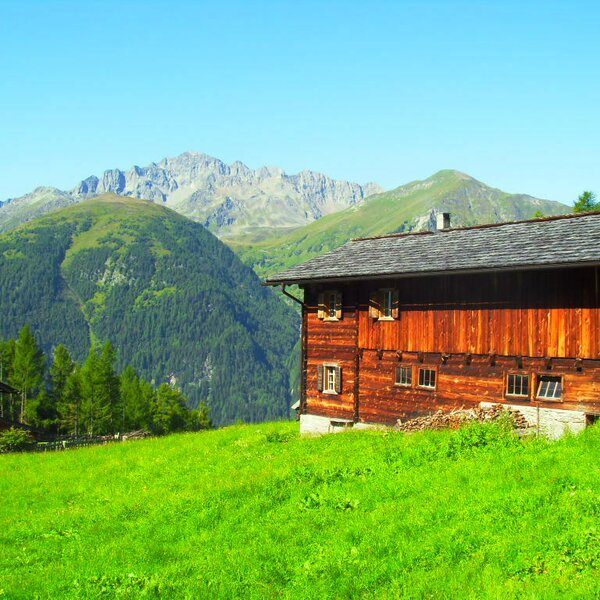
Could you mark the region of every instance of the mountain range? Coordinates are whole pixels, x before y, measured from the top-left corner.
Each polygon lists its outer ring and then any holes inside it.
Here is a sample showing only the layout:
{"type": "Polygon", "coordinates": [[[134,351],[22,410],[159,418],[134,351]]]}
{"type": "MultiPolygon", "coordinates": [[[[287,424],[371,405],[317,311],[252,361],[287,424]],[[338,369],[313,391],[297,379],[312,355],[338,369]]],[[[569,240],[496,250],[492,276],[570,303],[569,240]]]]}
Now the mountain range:
{"type": "Polygon", "coordinates": [[[372,195],[364,202],[324,217],[303,227],[286,231],[265,229],[228,238],[227,242],[262,278],[290,267],[337,247],[353,238],[433,228],[435,224],[435,215],[440,212],[450,212],[453,227],[527,219],[541,213],[547,216],[569,212],[570,208],[559,202],[538,199],[524,194],[510,194],[489,186],[459,171],[443,170],[426,179],[409,183],[387,192],[372,195]]]}
{"type": "Polygon", "coordinates": [[[111,193],[145,199],[164,205],[202,224],[211,231],[220,235],[239,233],[253,228],[268,227],[282,228],[303,226],[325,215],[362,203],[367,196],[384,190],[374,182],[363,185],[333,179],[322,174],[307,170],[291,176],[278,167],[264,167],[254,170],[238,161],[229,165],[218,159],[204,154],[187,152],[173,158],[167,158],[144,167],[135,166],[126,171],[115,169],[105,171],[101,177],[91,176],[83,180],[73,190],[65,191],[50,187],[41,187],[22,197],[11,199],[0,205],[0,230],[6,230],[57,208],[67,206],[104,193],[111,193]]]}

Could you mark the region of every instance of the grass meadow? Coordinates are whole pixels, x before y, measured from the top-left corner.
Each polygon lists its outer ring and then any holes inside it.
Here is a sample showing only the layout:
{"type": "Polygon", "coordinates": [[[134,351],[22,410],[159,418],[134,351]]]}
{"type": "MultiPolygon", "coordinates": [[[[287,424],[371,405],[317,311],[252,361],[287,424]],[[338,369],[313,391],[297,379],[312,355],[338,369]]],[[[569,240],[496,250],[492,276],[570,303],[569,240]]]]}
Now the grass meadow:
{"type": "Polygon", "coordinates": [[[0,598],[461,598],[599,598],[600,592],[600,426],[590,428],[580,435],[553,442],[540,439],[520,440],[500,424],[472,426],[458,431],[427,432],[409,435],[379,432],[350,432],[317,438],[299,438],[297,422],[246,426],[54,453],[0,455],[0,598]]]}

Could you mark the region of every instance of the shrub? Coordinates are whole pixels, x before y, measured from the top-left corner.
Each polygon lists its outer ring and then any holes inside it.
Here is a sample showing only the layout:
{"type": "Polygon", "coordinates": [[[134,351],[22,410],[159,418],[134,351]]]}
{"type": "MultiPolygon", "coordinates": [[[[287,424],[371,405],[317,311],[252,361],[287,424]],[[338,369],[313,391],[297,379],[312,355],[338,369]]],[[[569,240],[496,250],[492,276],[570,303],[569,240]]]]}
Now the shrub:
{"type": "Polygon", "coordinates": [[[31,449],[36,443],[29,432],[25,430],[12,427],[10,429],[0,433],[0,453],[20,451],[31,449]]]}

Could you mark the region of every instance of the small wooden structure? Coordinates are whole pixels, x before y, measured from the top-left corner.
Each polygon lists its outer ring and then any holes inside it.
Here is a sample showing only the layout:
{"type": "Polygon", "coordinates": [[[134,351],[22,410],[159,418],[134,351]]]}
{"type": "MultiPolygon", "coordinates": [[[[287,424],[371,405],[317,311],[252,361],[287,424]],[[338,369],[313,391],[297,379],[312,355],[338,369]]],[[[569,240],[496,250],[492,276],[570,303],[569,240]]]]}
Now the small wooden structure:
{"type": "Polygon", "coordinates": [[[520,410],[532,425],[555,437],[568,429],[576,431],[595,421],[600,413],[600,214],[584,214],[455,229],[445,228],[432,232],[392,235],[354,240],[337,249],[268,279],[265,285],[279,285],[287,295],[286,286],[296,284],[305,291],[302,306],[302,369],[300,413],[301,431],[331,431],[350,426],[359,427],[371,424],[390,424],[441,409],[449,410],[489,403],[501,403],[520,410]]]}

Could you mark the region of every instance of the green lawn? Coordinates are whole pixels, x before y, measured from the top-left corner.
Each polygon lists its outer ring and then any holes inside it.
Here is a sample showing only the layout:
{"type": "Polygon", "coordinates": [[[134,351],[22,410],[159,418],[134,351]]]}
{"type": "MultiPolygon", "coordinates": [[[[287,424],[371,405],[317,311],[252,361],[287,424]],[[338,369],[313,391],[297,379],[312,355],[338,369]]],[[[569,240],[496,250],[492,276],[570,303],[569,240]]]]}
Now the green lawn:
{"type": "Polygon", "coordinates": [[[296,423],[271,423],[55,453],[0,456],[0,598],[461,598],[598,598],[600,594],[600,426],[561,441],[519,440],[496,425],[476,425],[460,431],[413,434],[354,432],[316,438],[299,438],[296,423]]]}

